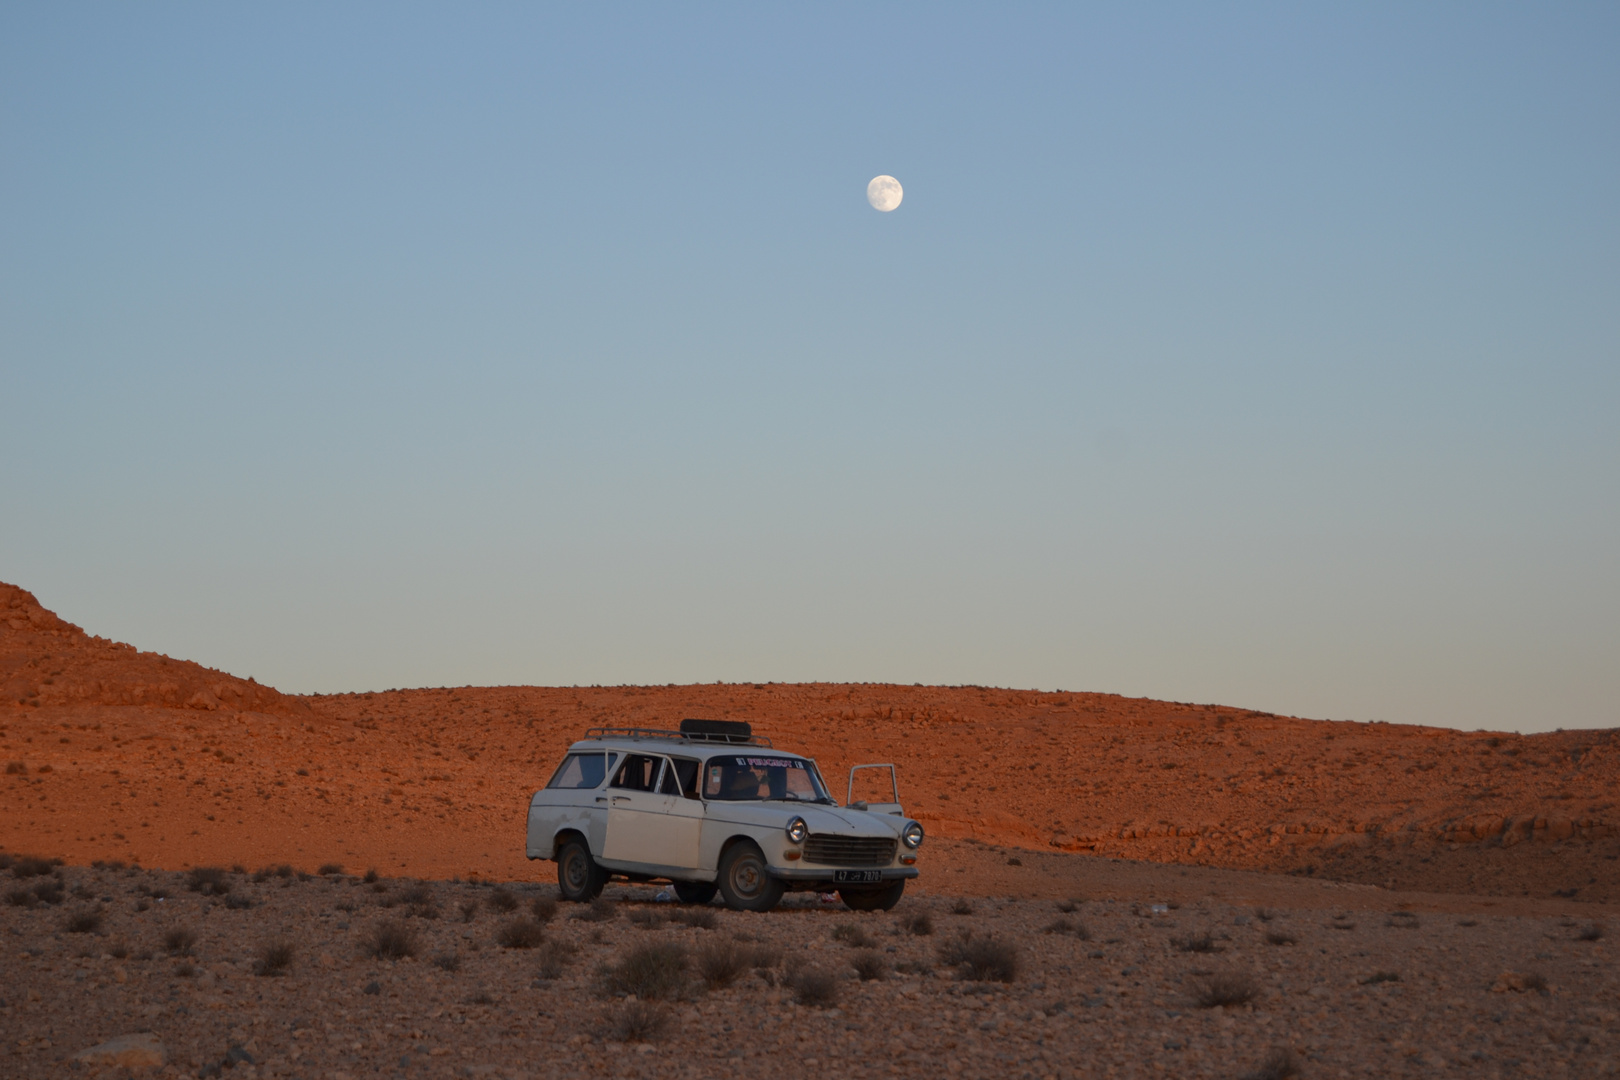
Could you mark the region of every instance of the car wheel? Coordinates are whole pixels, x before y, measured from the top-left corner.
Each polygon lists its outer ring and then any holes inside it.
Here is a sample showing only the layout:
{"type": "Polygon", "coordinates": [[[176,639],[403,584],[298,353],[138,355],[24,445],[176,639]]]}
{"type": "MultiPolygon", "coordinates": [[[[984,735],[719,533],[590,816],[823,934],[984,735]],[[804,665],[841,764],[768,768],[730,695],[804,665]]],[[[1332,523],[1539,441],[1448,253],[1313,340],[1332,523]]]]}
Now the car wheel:
{"type": "Polygon", "coordinates": [[[578,838],[566,843],[557,858],[559,887],[563,898],[575,902],[588,902],[597,898],[604,888],[609,874],[595,862],[586,843],[578,838]]]}
{"type": "Polygon", "coordinates": [[[840,889],[838,894],[846,907],[856,911],[890,910],[896,906],[904,892],[905,880],[901,879],[879,889],[871,890],[840,889]]]}
{"type": "Polygon", "coordinates": [[[737,910],[764,912],[773,909],[779,902],[785,890],[785,884],[769,874],[766,860],[758,847],[751,842],[742,841],[727,850],[720,863],[718,888],[727,906],[737,910]]]}
{"type": "Polygon", "coordinates": [[[700,905],[707,904],[712,900],[718,891],[718,887],[715,883],[695,882],[675,882],[673,886],[675,894],[681,903],[686,904],[700,905]]]}

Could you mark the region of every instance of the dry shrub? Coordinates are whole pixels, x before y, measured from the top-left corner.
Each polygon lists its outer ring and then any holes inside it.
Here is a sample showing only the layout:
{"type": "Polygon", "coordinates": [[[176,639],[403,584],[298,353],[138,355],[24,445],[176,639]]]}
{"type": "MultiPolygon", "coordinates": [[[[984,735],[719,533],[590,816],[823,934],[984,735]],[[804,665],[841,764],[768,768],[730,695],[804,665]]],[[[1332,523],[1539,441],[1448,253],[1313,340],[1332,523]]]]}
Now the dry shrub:
{"type": "Polygon", "coordinates": [[[1276,946],[1283,946],[1296,944],[1297,940],[1294,935],[1281,931],[1268,931],[1265,936],[1265,940],[1270,944],[1276,946]]]}
{"type": "Polygon", "coordinates": [[[9,891],[6,896],[7,905],[30,908],[36,907],[39,902],[38,897],[31,889],[14,889],[9,891]]]}
{"type": "Polygon", "coordinates": [[[190,954],[196,942],[196,933],[187,927],[176,927],[166,933],[163,940],[164,947],[169,954],[175,956],[182,956],[190,954]]]}
{"type": "Polygon", "coordinates": [[[225,869],[217,867],[197,867],[190,871],[187,878],[188,889],[206,896],[226,896],[232,887],[225,869]]]}
{"type": "Polygon", "coordinates": [[[543,924],[548,923],[556,916],[558,909],[558,903],[554,898],[547,896],[539,896],[532,901],[531,911],[535,920],[543,924]]]}
{"type": "Polygon", "coordinates": [[[718,920],[713,909],[706,907],[682,907],[672,911],[668,917],[671,921],[679,923],[695,929],[714,930],[718,925],[718,920]]]}
{"type": "Polygon", "coordinates": [[[417,955],[417,944],[415,936],[407,926],[394,920],[382,920],[374,925],[362,940],[362,951],[368,957],[393,961],[417,955]]]}
{"type": "Polygon", "coordinates": [[[10,867],[12,875],[19,879],[37,876],[44,876],[52,873],[55,866],[61,864],[61,860],[52,860],[29,856],[15,857],[10,867]]]}
{"type": "Polygon", "coordinates": [[[875,944],[862,928],[851,923],[837,925],[832,932],[832,938],[854,948],[870,948],[875,944]]]}
{"type": "Polygon", "coordinates": [[[460,969],[461,961],[459,954],[452,952],[435,954],[430,961],[441,970],[452,973],[460,969]]]}
{"type": "Polygon", "coordinates": [[[488,897],[488,905],[498,912],[504,914],[514,911],[520,905],[517,897],[506,888],[496,888],[488,897]]]}
{"type": "Polygon", "coordinates": [[[789,980],[795,999],[800,1005],[824,1008],[834,1005],[838,997],[838,981],[834,975],[820,970],[807,968],[795,973],[789,980]]]}
{"type": "Polygon", "coordinates": [[[1606,932],[1604,926],[1599,923],[1592,923],[1582,928],[1577,935],[1577,940],[1589,942],[1601,940],[1606,932]]]}
{"type": "Polygon", "coordinates": [[[7,775],[25,775],[27,771],[27,767],[23,762],[14,760],[7,763],[5,771],[7,775]]]}
{"type": "Polygon", "coordinates": [[[1400,975],[1395,972],[1377,972],[1360,981],[1364,985],[1376,985],[1384,983],[1400,981],[1400,975]]]}
{"type": "Polygon", "coordinates": [[[974,908],[971,902],[965,899],[958,899],[954,904],[951,910],[952,914],[960,916],[972,915],[974,912],[974,908]]]}
{"type": "Polygon", "coordinates": [[[640,999],[655,1000],[678,998],[686,988],[688,961],[686,950],[678,944],[660,939],[633,946],[617,963],[604,970],[604,989],[610,994],[633,995],[640,999]]]}
{"type": "Polygon", "coordinates": [[[1301,1062],[1292,1049],[1285,1047],[1278,1047],[1271,1050],[1258,1068],[1246,1074],[1244,1080],[1289,1080],[1300,1075],[1302,1070],[1301,1062]]]}
{"type": "Polygon", "coordinates": [[[617,918],[618,912],[618,906],[616,902],[605,897],[598,897],[590,903],[588,907],[574,914],[573,918],[589,922],[606,922],[617,918]]]}
{"type": "Polygon", "coordinates": [[[902,925],[905,930],[916,936],[931,936],[934,931],[934,925],[930,912],[922,911],[913,914],[903,920],[902,925]]]}
{"type": "Polygon", "coordinates": [[[468,901],[460,905],[460,910],[462,914],[462,922],[467,923],[472,922],[476,915],[479,906],[476,901],[468,901]]]}
{"type": "Polygon", "coordinates": [[[708,943],[697,953],[697,966],[699,974],[708,989],[717,989],[730,985],[750,967],[750,955],[734,941],[722,940],[708,943]]]}
{"type": "Polygon", "coordinates": [[[196,974],[196,969],[194,965],[189,962],[183,961],[175,966],[173,973],[178,977],[187,978],[196,974]]]}
{"type": "Polygon", "coordinates": [[[64,899],[62,884],[58,878],[48,878],[39,882],[32,887],[31,892],[38,902],[50,905],[60,904],[64,899]]]}
{"type": "Polygon", "coordinates": [[[1204,977],[1194,984],[1193,999],[1200,1008],[1228,1007],[1245,1004],[1253,1000],[1259,991],[1252,977],[1243,972],[1218,972],[1204,977]]]}
{"type": "Polygon", "coordinates": [[[1417,929],[1420,925],[1420,919],[1416,914],[1404,911],[1397,911],[1389,915],[1385,923],[1386,927],[1405,929],[1417,929]]]}
{"type": "Polygon", "coordinates": [[[64,923],[64,929],[70,933],[96,933],[100,931],[103,921],[103,912],[98,908],[84,910],[74,913],[68,917],[64,923]]]}
{"type": "Polygon", "coordinates": [[[853,967],[861,981],[881,981],[886,977],[887,969],[883,956],[874,950],[863,950],[855,955],[851,962],[853,967]]]}
{"type": "Polygon", "coordinates": [[[512,949],[531,949],[541,944],[545,934],[544,927],[530,918],[518,918],[508,922],[497,932],[497,942],[504,947],[512,949]]]}
{"type": "Polygon", "coordinates": [[[1265,907],[1258,907],[1253,910],[1253,914],[1256,919],[1263,923],[1269,923],[1276,917],[1274,913],[1265,907]]]}
{"type": "Polygon", "coordinates": [[[977,981],[995,981],[1011,984],[1016,980],[1019,968],[1019,956],[1016,946],[992,937],[974,937],[967,932],[958,938],[941,946],[940,951],[941,962],[948,966],[957,968],[962,978],[977,981]]]}
{"type": "Polygon", "coordinates": [[[1071,914],[1078,910],[1079,906],[1079,902],[1075,900],[1069,899],[1057,902],[1056,906],[1058,911],[1063,914],[1071,914]]]}
{"type": "Polygon", "coordinates": [[[637,1000],[624,1002],[608,1008],[604,1013],[601,1031],[606,1038],[621,1042],[650,1042],[662,1036],[669,1026],[669,1015],[667,1007],[652,1001],[637,1000]]]}
{"type": "Polygon", "coordinates": [[[1182,937],[1173,937],[1171,941],[1175,948],[1183,952],[1202,954],[1215,953],[1221,951],[1220,946],[1209,932],[1204,932],[1199,934],[1182,937]]]}
{"type": "Polygon", "coordinates": [[[258,905],[252,897],[235,894],[227,896],[224,901],[225,907],[230,910],[250,910],[258,905]]]}
{"type": "Polygon", "coordinates": [[[342,864],[332,863],[325,863],[320,866],[317,872],[320,876],[342,875],[344,871],[342,864]]]}
{"type": "Polygon", "coordinates": [[[254,968],[255,974],[261,976],[278,976],[284,973],[290,966],[294,957],[294,948],[289,942],[277,940],[266,944],[259,950],[254,968]]]}
{"type": "Polygon", "coordinates": [[[661,913],[647,908],[636,908],[629,913],[629,922],[643,929],[656,929],[663,924],[664,919],[661,913]]]}
{"type": "Polygon", "coordinates": [[[573,961],[577,953],[577,948],[571,942],[551,941],[542,946],[539,953],[538,977],[547,981],[557,979],[573,961]]]}
{"type": "Polygon", "coordinates": [[[1044,932],[1050,934],[1067,934],[1072,935],[1083,941],[1091,940],[1091,931],[1084,924],[1061,918],[1049,924],[1044,928],[1044,932]]]}
{"type": "Polygon", "coordinates": [[[377,882],[379,878],[378,871],[374,868],[369,868],[365,873],[362,880],[367,884],[372,884],[377,882]]]}

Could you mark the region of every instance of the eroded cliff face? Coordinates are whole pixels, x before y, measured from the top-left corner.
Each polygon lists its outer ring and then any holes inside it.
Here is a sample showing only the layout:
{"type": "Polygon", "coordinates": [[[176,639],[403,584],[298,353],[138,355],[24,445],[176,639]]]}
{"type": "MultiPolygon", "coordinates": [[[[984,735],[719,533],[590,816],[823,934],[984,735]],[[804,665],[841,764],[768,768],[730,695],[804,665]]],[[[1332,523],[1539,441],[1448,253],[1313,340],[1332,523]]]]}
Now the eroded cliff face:
{"type": "Polygon", "coordinates": [[[192,663],[138,650],[131,646],[92,636],[43,607],[31,593],[19,587],[0,582],[0,703],[11,702],[25,707],[135,705],[207,710],[227,709],[280,713],[308,710],[305,703],[264,686],[192,663]]]}

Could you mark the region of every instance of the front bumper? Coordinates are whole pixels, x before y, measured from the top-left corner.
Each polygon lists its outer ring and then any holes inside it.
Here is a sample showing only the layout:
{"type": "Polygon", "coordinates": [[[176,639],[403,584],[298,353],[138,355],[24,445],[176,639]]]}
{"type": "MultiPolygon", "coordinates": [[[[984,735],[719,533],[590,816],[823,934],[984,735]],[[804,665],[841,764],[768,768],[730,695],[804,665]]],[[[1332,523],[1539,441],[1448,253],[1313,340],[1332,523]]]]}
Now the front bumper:
{"type": "Polygon", "coordinates": [[[920,875],[917,867],[886,867],[882,868],[864,867],[809,867],[797,866],[783,867],[771,866],[768,871],[772,876],[788,882],[799,883],[826,882],[830,887],[849,887],[849,883],[834,883],[834,874],[840,870],[856,870],[864,872],[876,869],[881,875],[881,882],[915,878],[920,875]]]}

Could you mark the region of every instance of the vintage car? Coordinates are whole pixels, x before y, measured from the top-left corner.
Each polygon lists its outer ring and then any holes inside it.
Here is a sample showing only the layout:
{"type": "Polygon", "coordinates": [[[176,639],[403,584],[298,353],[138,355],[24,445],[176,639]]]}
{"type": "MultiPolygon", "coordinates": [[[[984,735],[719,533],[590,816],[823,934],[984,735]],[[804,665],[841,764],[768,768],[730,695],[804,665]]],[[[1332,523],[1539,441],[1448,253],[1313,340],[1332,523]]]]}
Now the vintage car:
{"type": "Polygon", "coordinates": [[[852,910],[889,910],[901,899],[906,880],[917,876],[917,852],[923,838],[922,825],[902,815],[893,765],[855,767],[888,769],[894,802],[837,804],[812,759],[775,750],[768,739],[753,736],[748,723],[684,719],[678,731],[641,728],[595,728],[571,746],[546,787],[533,795],[527,819],[527,858],[555,860],[563,898],[586,902],[598,896],[611,876],[638,882],[668,880],[682,903],[707,904],[718,891],[728,907],[768,912],[788,890],[835,891],[852,910]]]}

